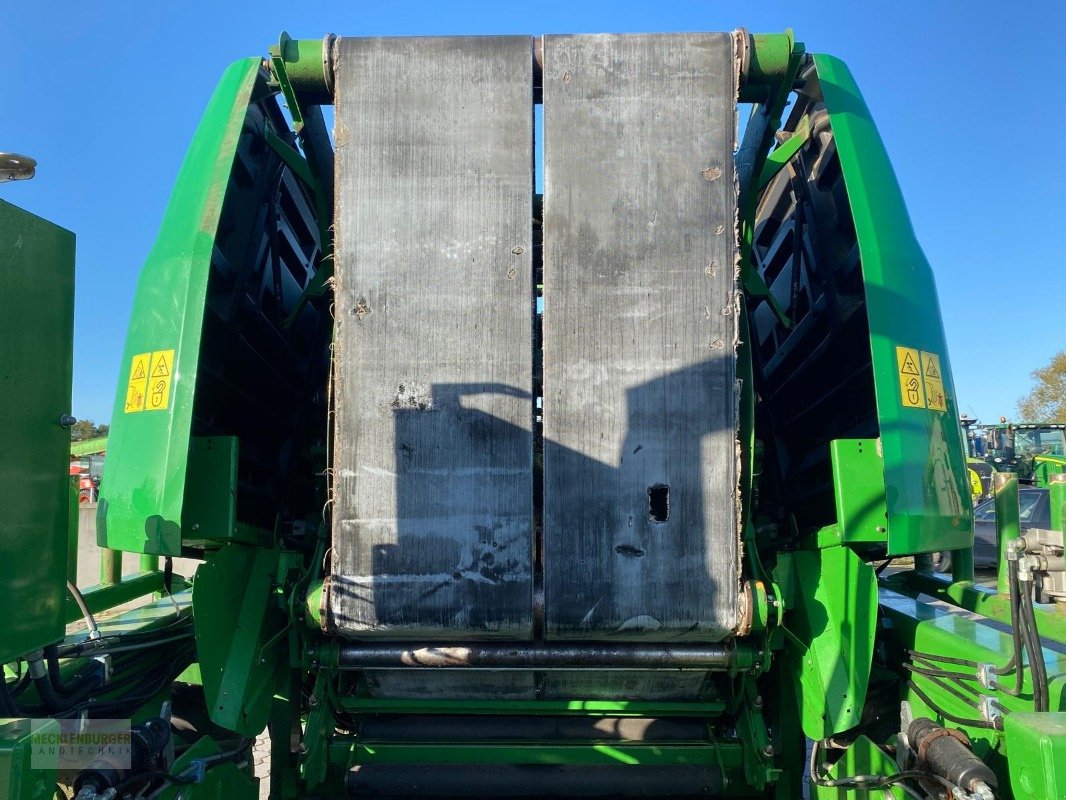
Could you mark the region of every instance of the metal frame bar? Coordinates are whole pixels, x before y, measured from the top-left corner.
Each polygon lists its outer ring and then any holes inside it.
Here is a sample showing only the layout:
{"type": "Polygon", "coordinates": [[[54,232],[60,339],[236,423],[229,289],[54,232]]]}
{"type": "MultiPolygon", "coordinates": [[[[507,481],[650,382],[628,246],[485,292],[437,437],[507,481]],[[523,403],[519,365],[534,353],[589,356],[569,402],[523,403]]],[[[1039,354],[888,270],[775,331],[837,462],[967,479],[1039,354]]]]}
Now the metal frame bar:
{"type": "Polygon", "coordinates": [[[723,671],[754,663],[754,649],[748,646],[726,644],[690,645],[636,645],[566,644],[519,642],[499,644],[477,643],[457,645],[438,645],[414,643],[342,644],[330,654],[331,662],[342,670],[382,669],[479,670],[663,670],[723,671]]]}

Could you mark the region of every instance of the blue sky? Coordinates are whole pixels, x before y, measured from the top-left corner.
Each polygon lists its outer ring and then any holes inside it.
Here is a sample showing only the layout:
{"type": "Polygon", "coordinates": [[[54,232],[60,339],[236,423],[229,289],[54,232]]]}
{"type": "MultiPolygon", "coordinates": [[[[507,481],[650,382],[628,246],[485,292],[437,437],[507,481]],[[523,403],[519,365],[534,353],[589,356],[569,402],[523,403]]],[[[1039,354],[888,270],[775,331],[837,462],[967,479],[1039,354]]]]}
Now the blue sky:
{"type": "Polygon", "coordinates": [[[0,150],[26,153],[40,161],[33,182],[0,184],[0,196],[75,231],[78,238],[74,414],[104,422],[110,416],[136,277],[158,229],[173,181],[204,106],[226,64],[240,57],[264,53],[283,28],[293,36],[470,33],[616,32],[748,29],[773,33],[791,25],[810,51],[836,54],[850,65],[879,126],[907,200],[915,229],[936,274],[961,409],[989,421],[1015,412],[1015,402],[1030,387],[1029,373],[1066,345],[1058,326],[1066,293],[1066,261],[1060,252],[1066,221],[1066,112],[1058,95],[1066,5],[1060,2],[744,2],[432,2],[230,3],[190,0],[180,3],[18,3],[0,2],[0,29],[5,32],[4,114],[0,120],[0,150]]]}

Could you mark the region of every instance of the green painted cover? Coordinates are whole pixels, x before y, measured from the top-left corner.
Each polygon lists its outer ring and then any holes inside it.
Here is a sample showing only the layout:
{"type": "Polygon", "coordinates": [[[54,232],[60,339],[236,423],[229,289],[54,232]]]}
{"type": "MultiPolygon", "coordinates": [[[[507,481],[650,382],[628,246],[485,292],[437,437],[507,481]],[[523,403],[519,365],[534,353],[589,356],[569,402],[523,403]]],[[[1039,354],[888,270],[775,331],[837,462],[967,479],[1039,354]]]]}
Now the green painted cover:
{"type": "Polygon", "coordinates": [[[859,244],[866,291],[881,445],[883,453],[888,519],[889,555],[967,548],[972,541],[972,513],[966,476],[965,453],[945,337],[932,270],[915,236],[899,186],[880,135],[850,71],[839,59],[824,55],[813,56],[837,146],[859,244]],[[904,406],[897,357],[897,346],[939,356],[944,410],[904,406]]]}
{"type": "Polygon", "coordinates": [[[70,429],[60,425],[60,418],[71,410],[75,238],[70,232],[4,201],[0,202],[0,418],[6,428],[0,460],[0,664],[62,638],[64,630],[64,608],[70,497],[68,476],[70,429]]]}
{"type": "Polygon", "coordinates": [[[119,385],[109,434],[107,459],[98,514],[98,541],[103,546],[133,552],[179,555],[181,550],[181,520],[206,291],[218,223],[245,115],[255,88],[261,60],[250,57],[233,63],[224,73],[208,105],[181,167],[158,237],[142,271],[136,293],[120,370],[119,385]],[[169,373],[159,409],[150,408],[151,392],[139,398],[129,388],[140,380],[137,357],[147,355],[147,372],[169,373]]]}

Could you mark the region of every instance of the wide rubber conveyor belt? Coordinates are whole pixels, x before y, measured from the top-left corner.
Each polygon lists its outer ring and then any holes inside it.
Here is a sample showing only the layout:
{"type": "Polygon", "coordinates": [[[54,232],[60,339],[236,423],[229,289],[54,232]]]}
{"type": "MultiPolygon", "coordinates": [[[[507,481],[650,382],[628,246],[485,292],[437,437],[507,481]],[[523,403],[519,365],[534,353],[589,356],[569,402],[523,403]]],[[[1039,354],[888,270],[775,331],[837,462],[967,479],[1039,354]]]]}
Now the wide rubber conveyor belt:
{"type": "Polygon", "coordinates": [[[738,530],[735,350],[737,340],[736,245],[737,196],[733,160],[737,80],[732,37],[728,34],[545,36],[543,45],[544,159],[544,538],[546,637],[551,638],[715,641],[729,636],[738,623],[738,530]]]}
{"type": "Polygon", "coordinates": [[[335,632],[349,637],[384,636],[458,640],[494,636],[525,640],[532,636],[532,312],[531,308],[532,166],[532,65],[530,37],[341,38],[336,51],[336,284],[334,516],[328,623],[335,632]]]}

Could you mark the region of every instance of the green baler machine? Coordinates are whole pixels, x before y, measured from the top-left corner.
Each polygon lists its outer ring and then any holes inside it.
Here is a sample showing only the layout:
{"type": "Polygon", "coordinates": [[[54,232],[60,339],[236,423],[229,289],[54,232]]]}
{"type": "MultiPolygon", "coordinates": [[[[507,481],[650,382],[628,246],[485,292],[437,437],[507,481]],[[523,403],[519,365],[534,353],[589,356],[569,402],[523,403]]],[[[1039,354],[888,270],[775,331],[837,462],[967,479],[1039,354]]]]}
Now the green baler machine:
{"type": "MultiPolygon", "coordinates": [[[[55,775],[63,792],[94,798],[253,797],[251,742],[269,732],[270,797],[800,797],[806,780],[814,797],[1066,797],[1066,629],[1060,609],[1035,603],[1033,587],[1062,570],[1066,483],[1051,483],[1054,530],[1019,537],[1016,480],[1000,481],[998,523],[1005,568],[998,593],[975,585],[965,454],[932,272],[916,240],[883,144],[853,78],[839,59],[808,53],[790,34],[754,35],[735,33],[280,40],[268,59],[244,58],[226,70],[199,125],[136,292],[112,421],[97,529],[102,548],[145,554],[144,572],[74,595],[66,619],[88,616],[87,628],[12,649],[1,709],[13,722],[128,717],[136,744],[128,763],[86,764],[55,775]],[[146,605],[99,623],[90,614],[141,595],[146,605]],[[953,575],[934,574],[930,553],[953,550],[953,575]],[[203,561],[189,580],[173,575],[173,557],[203,561]],[[739,110],[751,113],[738,143],[739,110]]],[[[21,770],[33,737],[0,728],[0,794],[22,800],[41,791],[21,770]]],[[[32,548],[10,528],[0,531],[5,547],[32,548]]]]}

